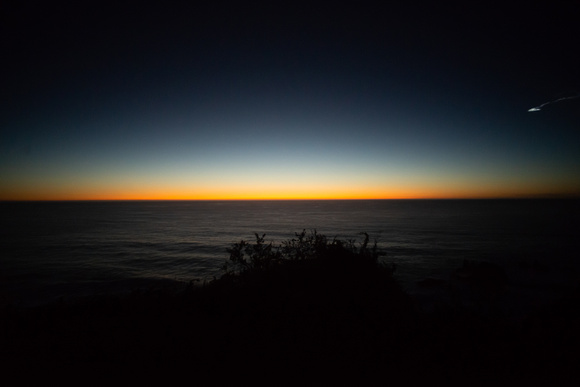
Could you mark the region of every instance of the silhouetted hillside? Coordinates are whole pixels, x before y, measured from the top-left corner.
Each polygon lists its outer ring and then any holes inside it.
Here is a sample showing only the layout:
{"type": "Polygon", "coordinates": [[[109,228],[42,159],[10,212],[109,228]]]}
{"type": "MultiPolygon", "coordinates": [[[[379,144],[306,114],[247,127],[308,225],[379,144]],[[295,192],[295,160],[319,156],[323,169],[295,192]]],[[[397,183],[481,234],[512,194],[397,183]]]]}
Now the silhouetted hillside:
{"type": "Polygon", "coordinates": [[[519,324],[457,308],[440,309],[430,313],[416,313],[411,298],[403,292],[393,277],[393,268],[382,263],[376,247],[368,247],[368,235],[363,242],[331,241],[316,233],[303,233],[279,246],[265,243],[264,237],[257,236],[255,244],[243,242],[232,246],[226,274],[219,279],[203,286],[191,286],[184,290],[154,289],[124,297],[101,297],[28,309],[6,308],[2,314],[1,354],[5,385],[28,385],[33,382],[68,384],[100,384],[117,381],[133,384],[206,385],[242,384],[275,385],[381,385],[426,382],[468,385],[511,385],[522,382],[559,385],[579,378],[576,370],[580,322],[578,293],[519,324]]]}

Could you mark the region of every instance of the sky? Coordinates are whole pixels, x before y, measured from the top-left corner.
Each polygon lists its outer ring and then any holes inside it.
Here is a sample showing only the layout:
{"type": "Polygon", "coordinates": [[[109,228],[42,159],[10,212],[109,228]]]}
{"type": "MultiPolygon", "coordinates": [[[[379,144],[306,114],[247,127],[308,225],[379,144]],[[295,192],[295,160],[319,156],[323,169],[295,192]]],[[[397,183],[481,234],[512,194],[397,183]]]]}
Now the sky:
{"type": "Polygon", "coordinates": [[[580,57],[577,44],[580,27],[571,2],[519,3],[468,2],[458,3],[408,1],[397,5],[282,2],[272,5],[248,2],[189,5],[166,2],[150,5],[121,1],[112,3],[92,1],[78,3],[7,1],[0,11],[1,40],[3,56],[0,95],[0,200],[284,199],[492,198],[580,196],[580,98],[565,98],[580,95],[580,57]],[[536,111],[527,110],[558,99],[536,111]]]}

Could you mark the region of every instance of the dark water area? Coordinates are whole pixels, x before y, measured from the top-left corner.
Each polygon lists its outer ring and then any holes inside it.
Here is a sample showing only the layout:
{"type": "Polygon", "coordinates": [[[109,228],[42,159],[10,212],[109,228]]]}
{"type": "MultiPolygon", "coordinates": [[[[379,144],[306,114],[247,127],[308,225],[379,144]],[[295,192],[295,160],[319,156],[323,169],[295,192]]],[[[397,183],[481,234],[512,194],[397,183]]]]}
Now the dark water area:
{"type": "Polygon", "coordinates": [[[503,267],[510,281],[512,304],[531,305],[564,294],[577,285],[580,272],[578,253],[580,245],[580,200],[409,200],[297,201],[139,201],[67,202],[0,202],[0,295],[5,303],[30,305],[54,301],[60,298],[99,294],[114,294],[157,285],[207,281],[222,274],[221,267],[228,257],[226,248],[242,239],[252,241],[255,233],[266,234],[266,240],[278,242],[292,238],[296,232],[314,229],[330,238],[362,240],[361,232],[367,232],[387,254],[384,260],[397,266],[396,277],[409,292],[424,300],[442,296],[445,290],[434,287],[427,288],[416,285],[423,280],[446,281],[452,271],[463,265],[464,261],[487,261],[503,267]]]}

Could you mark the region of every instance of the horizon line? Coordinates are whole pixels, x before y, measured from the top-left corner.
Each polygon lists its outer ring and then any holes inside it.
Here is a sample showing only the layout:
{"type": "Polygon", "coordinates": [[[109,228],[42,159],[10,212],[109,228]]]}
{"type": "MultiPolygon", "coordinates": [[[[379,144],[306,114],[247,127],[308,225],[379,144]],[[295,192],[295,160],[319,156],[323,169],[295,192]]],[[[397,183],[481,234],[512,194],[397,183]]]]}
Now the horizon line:
{"type": "Polygon", "coordinates": [[[250,199],[246,198],[236,199],[223,199],[218,198],[214,199],[0,199],[0,202],[188,202],[229,202],[272,201],[349,201],[398,200],[464,200],[509,200],[532,199],[580,199],[580,195],[563,195],[555,194],[553,195],[533,195],[511,196],[483,197],[446,197],[398,198],[268,198],[262,198],[250,199]]]}

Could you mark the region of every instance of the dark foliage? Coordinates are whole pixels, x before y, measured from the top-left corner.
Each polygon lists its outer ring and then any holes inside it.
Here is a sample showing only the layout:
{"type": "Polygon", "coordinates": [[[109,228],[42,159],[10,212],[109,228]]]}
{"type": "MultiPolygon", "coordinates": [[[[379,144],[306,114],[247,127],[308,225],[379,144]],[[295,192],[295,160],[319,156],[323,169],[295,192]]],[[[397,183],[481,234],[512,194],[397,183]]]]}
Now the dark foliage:
{"type": "MultiPolygon", "coordinates": [[[[364,240],[357,246],[356,240],[340,240],[335,238],[330,242],[326,236],[318,233],[314,230],[307,234],[304,229],[300,234],[296,233],[295,238],[285,241],[278,245],[271,243],[265,243],[265,235],[255,234],[256,240],[255,244],[251,244],[243,240],[233,245],[227,250],[230,255],[229,261],[224,264],[223,268],[227,274],[244,274],[251,272],[270,270],[274,267],[294,261],[311,261],[316,260],[328,265],[350,265],[354,267],[366,266],[373,269],[384,266],[379,263],[379,257],[385,254],[378,250],[376,242],[369,248],[369,235],[363,232],[364,240]]],[[[390,268],[394,272],[394,267],[390,268]]]]}

